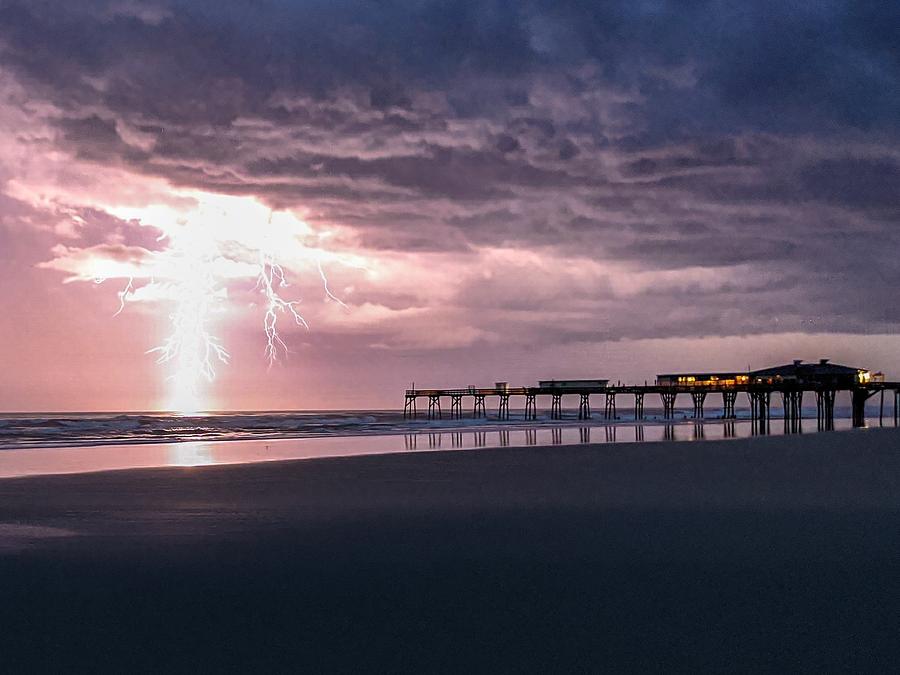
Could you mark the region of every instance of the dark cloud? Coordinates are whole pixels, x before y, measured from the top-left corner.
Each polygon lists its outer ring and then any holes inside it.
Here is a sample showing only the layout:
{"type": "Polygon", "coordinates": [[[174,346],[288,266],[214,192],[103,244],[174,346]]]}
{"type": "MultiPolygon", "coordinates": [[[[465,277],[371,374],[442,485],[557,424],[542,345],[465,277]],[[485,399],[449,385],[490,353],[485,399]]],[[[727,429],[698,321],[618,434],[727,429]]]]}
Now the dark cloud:
{"type": "Polygon", "coordinates": [[[865,209],[891,209],[895,216],[900,214],[900,164],[891,157],[842,157],[824,160],[808,166],[801,171],[799,177],[802,186],[812,197],[836,204],[865,209]]]}
{"type": "Polygon", "coordinates": [[[577,156],[580,152],[577,146],[569,139],[564,139],[559,146],[559,158],[562,160],[568,160],[577,156]]]}
{"type": "Polygon", "coordinates": [[[498,151],[504,154],[510,153],[520,149],[521,146],[518,140],[508,134],[502,134],[497,138],[496,147],[498,151]]]}

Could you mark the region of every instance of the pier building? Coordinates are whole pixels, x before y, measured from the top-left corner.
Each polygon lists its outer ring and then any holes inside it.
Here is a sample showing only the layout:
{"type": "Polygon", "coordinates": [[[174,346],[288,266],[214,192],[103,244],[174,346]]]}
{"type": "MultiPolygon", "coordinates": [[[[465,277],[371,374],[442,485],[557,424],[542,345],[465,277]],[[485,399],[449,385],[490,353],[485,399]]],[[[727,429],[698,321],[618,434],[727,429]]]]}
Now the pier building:
{"type": "Polygon", "coordinates": [[[720,373],[695,373],[661,374],[657,375],[656,382],[659,386],[716,387],[728,387],[738,385],[747,385],[750,377],[748,373],[736,373],[722,372],[720,373]]]}
{"type": "Polygon", "coordinates": [[[818,363],[805,363],[801,360],[794,360],[793,363],[750,372],[751,381],[756,385],[771,384],[787,384],[797,386],[811,386],[845,388],[867,384],[875,379],[869,370],[830,363],[830,359],[820,359],[818,363]]]}

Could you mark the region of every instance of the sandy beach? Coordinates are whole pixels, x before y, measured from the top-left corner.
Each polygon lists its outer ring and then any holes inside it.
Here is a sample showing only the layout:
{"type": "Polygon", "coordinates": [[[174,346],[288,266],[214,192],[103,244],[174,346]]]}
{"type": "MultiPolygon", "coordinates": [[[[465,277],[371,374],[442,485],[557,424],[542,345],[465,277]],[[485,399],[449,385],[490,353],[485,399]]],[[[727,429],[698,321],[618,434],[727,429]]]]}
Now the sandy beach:
{"type": "Polygon", "coordinates": [[[5,672],[119,671],[400,672],[849,672],[889,672],[900,657],[900,429],[875,430],[695,443],[513,448],[354,457],[241,465],[140,470],[0,480],[0,652],[5,672]]]}

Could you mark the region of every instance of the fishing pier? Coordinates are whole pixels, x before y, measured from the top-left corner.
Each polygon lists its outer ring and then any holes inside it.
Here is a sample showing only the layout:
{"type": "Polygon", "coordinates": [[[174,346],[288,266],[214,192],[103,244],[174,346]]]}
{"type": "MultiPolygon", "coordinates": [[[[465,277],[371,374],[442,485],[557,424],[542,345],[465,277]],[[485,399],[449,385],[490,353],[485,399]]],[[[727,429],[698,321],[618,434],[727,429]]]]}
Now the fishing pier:
{"type": "Polygon", "coordinates": [[[900,382],[886,382],[880,373],[829,363],[825,358],[816,363],[806,364],[799,360],[787,365],[757,371],[658,375],[654,383],[640,385],[610,384],[608,380],[552,380],[539,382],[537,386],[512,387],[502,381],[489,388],[468,387],[451,389],[407,389],[405,395],[404,418],[417,418],[419,411],[419,399],[428,405],[423,410],[428,419],[443,419],[442,401],[450,403],[447,409],[450,419],[461,419],[470,410],[472,418],[486,418],[489,398],[500,420],[510,420],[510,399],[517,398],[524,402],[524,420],[537,420],[539,397],[545,401],[549,398],[550,419],[563,419],[562,396],[578,397],[578,420],[592,419],[591,396],[603,401],[603,419],[617,419],[617,401],[624,396],[633,407],[635,421],[645,419],[644,404],[646,395],[659,396],[665,420],[674,418],[678,396],[689,396],[693,404],[692,418],[701,419],[705,416],[708,397],[712,394],[721,400],[721,419],[734,419],[738,394],[747,395],[752,420],[766,423],[771,417],[771,399],[781,400],[785,423],[800,425],[804,395],[816,398],[818,424],[823,428],[833,428],[836,395],[840,391],[850,392],[853,426],[864,426],[866,401],[880,394],[879,419],[883,419],[885,392],[893,392],[893,422],[900,422],[900,382]]]}

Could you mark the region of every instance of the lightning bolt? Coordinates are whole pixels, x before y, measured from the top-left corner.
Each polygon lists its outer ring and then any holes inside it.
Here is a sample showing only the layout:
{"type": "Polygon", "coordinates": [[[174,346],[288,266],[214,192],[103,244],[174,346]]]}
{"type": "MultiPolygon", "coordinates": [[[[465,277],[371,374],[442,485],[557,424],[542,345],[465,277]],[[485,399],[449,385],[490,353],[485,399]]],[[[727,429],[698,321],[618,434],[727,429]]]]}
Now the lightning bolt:
{"type": "MultiPolygon", "coordinates": [[[[165,408],[183,414],[195,414],[206,408],[203,393],[204,386],[215,379],[217,364],[228,364],[231,357],[223,343],[213,332],[215,314],[221,309],[226,295],[223,272],[225,266],[236,261],[223,255],[214,228],[182,224],[179,230],[160,236],[171,240],[168,250],[157,253],[151,266],[160,275],[137,288],[134,276],[129,276],[123,289],[117,292],[119,304],[114,316],[123,313],[127,302],[135,300],[136,292],[152,285],[153,292],[172,299],[174,305],[169,317],[169,332],[163,343],[146,351],[156,355],[157,364],[170,364],[173,372],[167,378],[173,388],[165,408]]],[[[289,348],[279,332],[279,320],[284,318],[308,330],[310,325],[297,308],[301,300],[286,299],[283,294],[289,286],[284,269],[277,259],[274,250],[277,244],[267,235],[256,252],[257,262],[256,291],[262,295],[264,308],[263,327],[266,342],[264,353],[270,369],[282,354],[289,354],[289,348]]],[[[326,298],[349,310],[346,304],[331,291],[320,259],[316,262],[326,298]]],[[[102,283],[105,278],[96,276],[95,283],[102,283]]]]}
{"type": "Polygon", "coordinates": [[[270,368],[277,359],[279,347],[287,354],[288,348],[277,332],[277,323],[279,314],[287,314],[298,325],[302,326],[308,330],[310,325],[295,308],[299,301],[287,301],[282,298],[278,289],[288,286],[283,269],[275,260],[270,252],[260,251],[259,274],[257,281],[257,289],[261,291],[266,301],[266,311],[264,317],[264,330],[267,341],[265,352],[270,368]]]}
{"type": "Polygon", "coordinates": [[[210,330],[211,316],[224,292],[218,284],[214,269],[219,253],[213,241],[203,237],[203,232],[192,232],[187,227],[176,243],[176,249],[170,257],[173,282],[167,284],[167,290],[175,299],[175,309],[169,316],[171,332],[162,345],[150,349],[147,353],[157,353],[157,363],[174,363],[174,372],[168,379],[174,384],[168,409],[184,414],[197,413],[203,409],[201,386],[203,381],[211,382],[215,377],[214,362],[228,363],[230,355],[221,342],[210,330]]]}
{"type": "MultiPolygon", "coordinates": [[[[133,283],[135,279],[131,276],[123,290],[118,292],[118,296],[120,303],[118,310],[113,315],[113,317],[118,316],[124,309],[129,293],[134,292],[134,287],[133,283]]],[[[101,283],[102,279],[96,282],[101,283]]]]}
{"type": "Polygon", "coordinates": [[[323,286],[326,296],[340,305],[344,310],[349,310],[348,306],[331,292],[328,286],[328,281],[324,272],[320,260],[317,260],[317,265],[320,276],[322,280],[323,286]]]}

